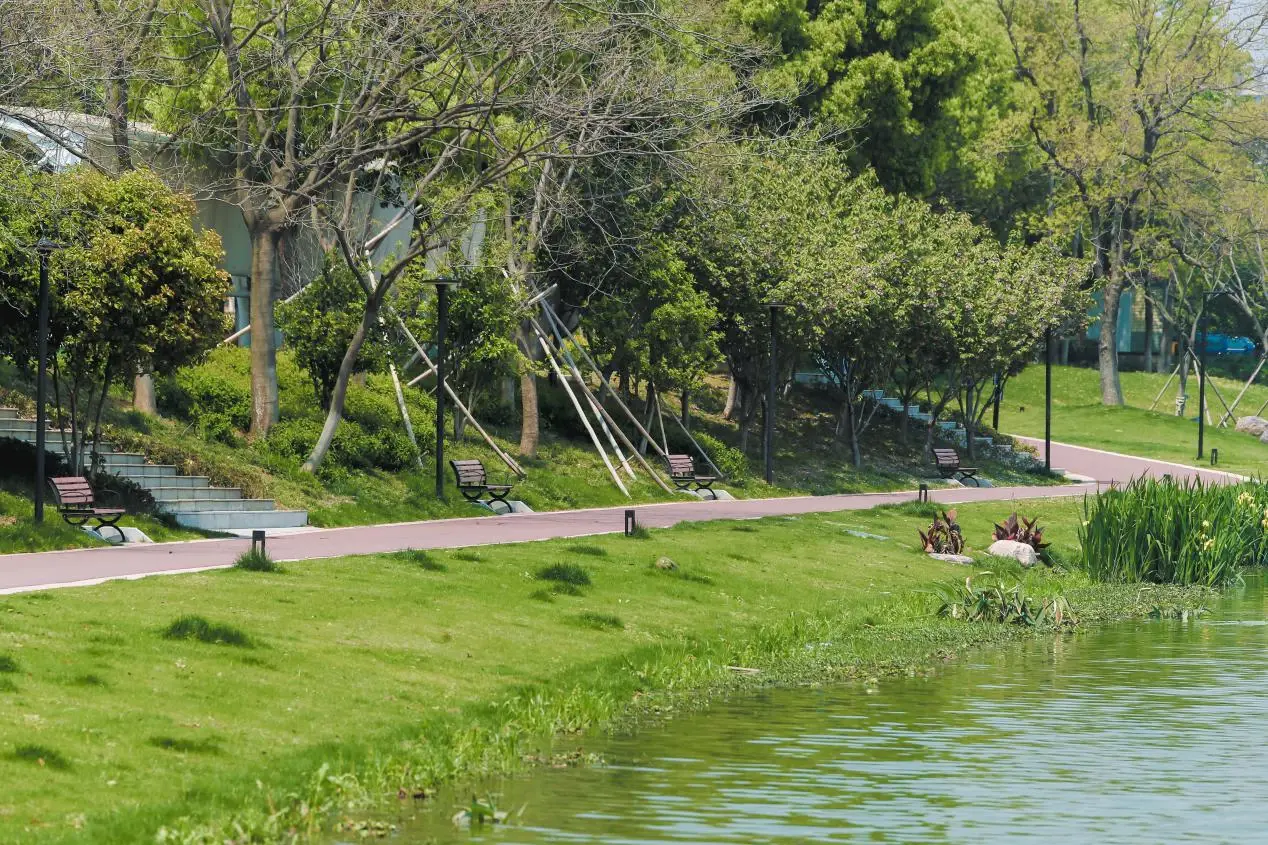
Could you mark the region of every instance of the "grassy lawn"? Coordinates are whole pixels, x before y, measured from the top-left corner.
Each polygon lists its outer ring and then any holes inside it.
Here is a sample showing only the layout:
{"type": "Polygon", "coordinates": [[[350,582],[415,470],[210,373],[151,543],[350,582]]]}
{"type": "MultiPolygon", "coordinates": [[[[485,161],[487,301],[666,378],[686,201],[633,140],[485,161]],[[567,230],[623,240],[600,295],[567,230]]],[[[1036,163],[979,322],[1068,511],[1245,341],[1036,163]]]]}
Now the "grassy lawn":
{"type": "MultiPolygon", "coordinates": [[[[149,842],[164,824],[179,842],[272,841],[315,831],[348,805],[371,809],[387,795],[421,793],[442,779],[516,766],[550,734],[591,729],[630,712],[631,703],[675,707],[673,694],[743,682],[727,665],[761,668],[764,682],[913,670],[974,643],[1022,635],[1014,626],[970,625],[936,619],[929,585],[965,577],[966,569],[926,558],[913,541],[929,514],[902,507],[741,523],[692,523],[637,539],[613,537],[288,564],[282,573],[219,571],[0,598],[0,841],[149,842]],[[673,558],[676,570],[657,568],[661,556],[673,558]],[[886,536],[888,540],[859,538],[851,529],[886,536]],[[230,819],[256,839],[232,833],[230,819]]],[[[1079,575],[1026,575],[1032,591],[1063,590],[1086,618],[1141,610],[1141,588],[1094,587],[1079,575]]],[[[1072,499],[1029,502],[1028,513],[1040,514],[1058,553],[1071,553],[1079,511],[1072,499]]],[[[981,548],[1006,505],[962,507],[959,515],[970,543],[981,548]]]]}
{"type": "MultiPolygon", "coordinates": [[[[1098,372],[1091,368],[1054,367],[1052,437],[1057,441],[1161,459],[1196,466],[1197,425],[1193,418],[1197,404],[1197,381],[1190,377],[1189,389],[1191,416],[1182,419],[1173,415],[1176,382],[1172,383],[1153,413],[1147,409],[1166,381],[1166,374],[1122,373],[1122,382],[1128,406],[1108,409],[1100,404],[1098,372]]],[[[1001,409],[1001,429],[1008,433],[1042,437],[1044,428],[1044,372],[1042,367],[1033,365],[1008,383],[1001,409]]],[[[1207,425],[1205,437],[1207,450],[1218,447],[1220,468],[1256,477],[1268,469],[1268,446],[1248,435],[1207,425]]],[[[1237,410],[1239,415],[1253,414],[1268,398],[1268,388],[1253,387],[1237,410]]],[[[1230,405],[1242,384],[1232,380],[1212,378],[1230,405]]],[[[1208,405],[1215,422],[1225,413],[1208,387],[1208,405]]]]}

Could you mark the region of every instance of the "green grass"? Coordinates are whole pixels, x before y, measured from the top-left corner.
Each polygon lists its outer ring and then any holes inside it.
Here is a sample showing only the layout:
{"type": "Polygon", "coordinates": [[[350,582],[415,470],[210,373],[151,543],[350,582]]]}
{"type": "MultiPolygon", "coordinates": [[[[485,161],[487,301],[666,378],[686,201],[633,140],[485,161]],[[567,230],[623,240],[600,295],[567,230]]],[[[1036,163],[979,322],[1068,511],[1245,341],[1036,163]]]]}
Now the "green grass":
{"type": "MultiPolygon", "coordinates": [[[[1167,375],[1131,372],[1121,374],[1127,407],[1106,407],[1100,404],[1099,377],[1096,369],[1054,366],[1052,438],[1056,441],[1154,458],[1187,465],[1210,465],[1196,460],[1197,432],[1196,422],[1197,380],[1190,376],[1188,415],[1185,419],[1174,416],[1175,381],[1152,412],[1147,409],[1166,382],[1167,375]]],[[[1044,372],[1042,366],[1033,365],[1007,383],[1001,409],[1001,429],[1008,433],[1042,437],[1044,432],[1044,372]]],[[[1268,470],[1268,447],[1249,435],[1207,425],[1205,437],[1205,449],[1219,448],[1219,468],[1256,477],[1268,470]]],[[[1268,388],[1252,387],[1238,409],[1238,416],[1253,414],[1268,398],[1268,388]]],[[[1242,383],[1215,377],[1211,379],[1231,405],[1242,383]]],[[[1225,411],[1208,389],[1208,404],[1214,421],[1218,421],[1225,411]]]]}
{"type": "MultiPolygon", "coordinates": [[[[0,489],[0,553],[19,552],[34,552],[60,549],[100,547],[110,545],[63,521],[51,502],[46,502],[45,519],[42,525],[34,523],[32,499],[29,494],[0,489]]],[[[147,517],[128,515],[118,523],[124,527],[136,527],[156,542],[176,540],[198,539],[208,535],[202,532],[172,527],[161,521],[147,517]]]]}
{"type": "MultiPolygon", "coordinates": [[[[169,826],[176,842],[278,841],[293,827],[303,839],[350,803],[365,808],[461,775],[514,769],[552,732],[574,733],[669,708],[742,684],[823,680],[888,671],[915,671],[975,644],[1022,636],[1013,626],[972,626],[936,618],[931,585],[963,578],[966,569],[929,559],[916,550],[916,529],[928,524],[924,510],[891,508],[742,523],[694,523],[652,532],[642,542],[616,536],[588,539],[582,552],[566,540],[480,548],[478,562],[458,550],[289,563],[286,575],[231,569],[0,598],[0,654],[16,655],[15,687],[0,698],[0,842],[152,842],[157,828],[169,826]],[[592,581],[582,595],[535,601],[540,567],[571,573],[551,585],[576,589],[574,566],[592,581]],[[670,556],[690,579],[654,569],[661,556],[670,556]],[[760,667],[761,675],[743,679],[726,666],[760,667]],[[850,529],[889,536],[889,543],[854,537],[850,529]],[[733,554],[737,526],[744,529],[744,555],[733,554]],[[73,683],[88,674],[101,683],[73,683]]],[[[1019,574],[1031,592],[1064,592],[1085,620],[1183,602],[1183,594],[1093,585],[1086,575],[1019,574]]],[[[1080,511],[1076,501],[1033,501],[1058,554],[1071,555],[1080,511]]],[[[981,551],[1006,504],[963,506],[958,517],[972,546],[981,551]]]]}

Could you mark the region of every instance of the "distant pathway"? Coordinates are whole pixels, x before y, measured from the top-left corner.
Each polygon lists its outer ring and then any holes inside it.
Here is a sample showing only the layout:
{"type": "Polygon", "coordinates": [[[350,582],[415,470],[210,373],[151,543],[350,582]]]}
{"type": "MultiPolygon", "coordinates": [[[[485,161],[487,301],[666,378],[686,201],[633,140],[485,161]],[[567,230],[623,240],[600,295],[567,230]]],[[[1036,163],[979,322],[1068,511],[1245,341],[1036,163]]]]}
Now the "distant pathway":
{"type": "MultiPolygon", "coordinates": [[[[276,560],[301,560],[414,549],[448,548],[616,533],[623,531],[625,506],[492,517],[478,517],[327,529],[268,538],[268,552],[276,560]]],[[[28,554],[0,555],[0,594],[99,583],[103,581],[228,567],[250,545],[247,539],[218,539],[136,546],[73,550],[28,554]]],[[[942,504],[1080,496],[1113,482],[1124,482],[1143,473],[1181,477],[1197,474],[1213,480],[1237,480],[1233,475],[1054,443],[1054,465],[1099,482],[1045,487],[951,488],[931,490],[931,498],[942,504]]],[[[632,506],[640,527],[668,527],[681,522],[738,519],[864,509],[913,499],[914,491],[708,502],[682,501],[632,506]]]]}
{"type": "MultiPolygon", "coordinates": [[[[1052,466],[1105,483],[1124,483],[1130,479],[1144,475],[1159,477],[1167,474],[1180,479],[1198,477],[1207,482],[1225,483],[1245,480],[1244,476],[1213,469],[1199,468],[1161,460],[1145,459],[1120,453],[1061,443],[1052,442],[1052,466]]],[[[1009,435],[1015,439],[1034,447],[1042,458],[1045,442],[1040,438],[1009,435]]]]}

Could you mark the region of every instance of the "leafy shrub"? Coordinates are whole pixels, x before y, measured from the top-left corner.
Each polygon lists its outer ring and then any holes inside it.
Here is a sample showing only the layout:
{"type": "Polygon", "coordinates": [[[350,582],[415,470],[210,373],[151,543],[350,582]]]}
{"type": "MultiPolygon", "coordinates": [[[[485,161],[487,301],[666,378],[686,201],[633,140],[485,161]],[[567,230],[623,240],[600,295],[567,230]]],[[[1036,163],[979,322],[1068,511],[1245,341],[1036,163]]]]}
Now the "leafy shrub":
{"type": "MultiPolygon", "coordinates": [[[[994,622],[1032,626],[1071,627],[1077,624],[1077,619],[1067,600],[1061,596],[1036,599],[1026,595],[1020,582],[1009,586],[998,575],[996,583],[986,587],[975,586],[972,577],[966,578],[962,589],[945,589],[939,592],[943,601],[938,611],[939,616],[973,622],[994,622]]],[[[995,574],[983,571],[982,576],[995,574]]]]}
{"type": "Polygon", "coordinates": [[[254,548],[240,555],[234,563],[234,568],[247,571],[262,572],[276,572],[281,571],[281,567],[264,551],[254,548]]]}
{"type": "Polygon", "coordinates": [[[952,510],[948,512],[944,511],[940,518],[935,517],[928,532],[919,532],[922,544],[923,550],[929,553],[946,554],[962,554],[965,544],[960,527],[955,521],[956,511],[952,510]]]}
{"type": "Polygon", "coordinates": [[[750,475],[750,467],[748,459],[743,452],[704,432],[693,432],[693,436],[703,449],[707,452],[714,463],[727,479],[733,481],[742,481],[750,475]]]}
{"type": "MultiPolygon", "coordinates": [[[[34,477],[36,452],[34,444],[7,437],[0,437],[0,480],[16,482],[24,487],[29,487],[34,477]]],[[[69,474],[69,467],[60,453],[46,449],[45,470],[48,475],[69,474]]]]}
{"type": "MultiPolygon", "coordinates": [[[[354,420],[344,420],[336,431],[324,467],[328,464],[342,470],[374,470],[399,471],[413,465],[416,452],[400,425],[369,430],[354,420]]],[[[291,461],[301,461],[307,458],[322,431],[323,422],[310,418],[281,420],[273,426],[264,442],[268,450],[291,461]]]]}
{"type": "Polygon", "coordinates": [[[585,569],[575,564],[567,563],[559,563],[540,568],[536,574],[536,579],[572,585],[580,587],[592,585],[591,578],[585,569]]]}
{"type": "Polygon", "coordinates": [[[220,644],[248,648],[254,646],[251,638],[235,626],[210,622],[201,616],[187,615],[174,620],[162,633],[163,638],[178,640],[196,640],[211,644],[220,644]]]}
{"type": "Polygon", "coordinates": [[[89,475],[90,484],[95,491],[108,491],[113,494],[111,505],[125,508],[131,514],[145,514],[152,515],[158,512],[159,508],[152,492],[132,479],[103,472],[89,475]]]}
{"type": "Polygon", "coordinates": [[[249,428],[251,420],[251,403],[249,373],[240,372],[240,366],[246,360],[223,353],[214,356],[205,364],[179,370],[172,376],[159,380],[156,386],[156,397],[160,410],[165,414],[193,423],[203,439],[233,444],[237,442],[238,432],[249,428]]]}
{"type": "Polygon", "coordinates": [[[1027,519],[1023,518],[1019,521],[1017,514],[1013,512],[1003,524],[995,524],[993,534],[994,541],[1009,541],[1023,543],[1031,546],[1041,557],[1049,544],[1042,542],[1043,530],[1037,524],[1037,519],[1027,519]]]}
{"type": "Polygon", "coordinates": [[[1081,547],[1080,566],[1097,580],[1119,582],[1144,582],[1189,585],[1221,586],[1238,578],[1241,568],[1268,563],[1268,496],[1260,484],[1206,485],[1197,479],[1182,483],[1173,480],[1135,479],[1124,488],[1112,490],[1084,500],[1084,518],[1079,533],[1081,547]]]}

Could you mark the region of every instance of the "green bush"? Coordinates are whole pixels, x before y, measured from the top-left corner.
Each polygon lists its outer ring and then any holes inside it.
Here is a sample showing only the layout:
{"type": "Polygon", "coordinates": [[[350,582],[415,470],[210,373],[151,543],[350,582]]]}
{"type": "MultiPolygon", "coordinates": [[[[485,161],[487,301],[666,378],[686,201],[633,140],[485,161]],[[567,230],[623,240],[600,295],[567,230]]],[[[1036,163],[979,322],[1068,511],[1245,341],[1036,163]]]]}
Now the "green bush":
{"type": "MultiPolygon", "coordinates": [[[[380,427],[371,431],[356,421],[345,419],[337,429],[323,468],[323,475],[340,475],[339,470],[375,470],[400,471],[413,465],[415,450],[401,427],[380,427]]],[[[274,425],[264,443],[271,452],[292,461],[301,461],[307,458],[321,433],[323,425],[322,421],[309,418],[283,420],[274,425]]]]}
{"type": "MultiPolygon", "coordinates": [[[[750,470],[748,459],[739,449],[729,446],[717,438],[704,432],[692,433],[695,438],[727,480],[740,481],[748,477],[750,470]]],[[[699,461],[699,456],[693,456],[699,461]]]]}
{"type": "MultiPolygon", "coordinates": [[[[24,488],[29,487],[35,474],[35,460],[36,452],[34,444],[7,437],[0,437],[0,480],[17,484],[24,488]]],[[[48,451],[46,447],[45,471],[48,476],[69,474],[69,467],[59,452],[48,451]]],[[[55,445],[50,442],[49,446],[55,445]]]]}
{"type": "Polygon", "coordinates": [[[234,567],[241,570],[257,572],[281,572],[281,567],[265,552],[255,548],[240,555],[234,563],[234,567]]]}
{"type": "Polygon", "coordinates": [[[179,370],[172,376],[159,380],[156,386],[158,407],[162,413],[192,423],[204,439],[233,444],[237,441],[238,432],[246,430],[251,423],[251,401],[249,373],[241,371],[242,364],[249,362],[242,356],[235,356],[227,351],[213,356],[204,364],[179,370]]]}
{"type": "Polygon", "coordinates": [[[238,628],[230,625],[210,622],[201,616],[187,615],[174,620],[162,633],[163,638],[177,640],[196,640],[210,644],[220,644],[246,648],[252,647],[253,643],[250,637],[238,628]]]}

